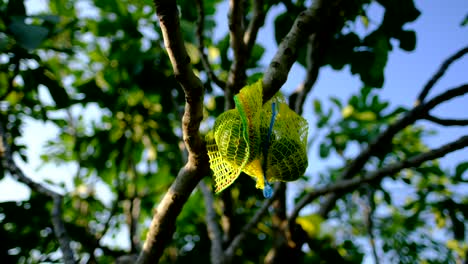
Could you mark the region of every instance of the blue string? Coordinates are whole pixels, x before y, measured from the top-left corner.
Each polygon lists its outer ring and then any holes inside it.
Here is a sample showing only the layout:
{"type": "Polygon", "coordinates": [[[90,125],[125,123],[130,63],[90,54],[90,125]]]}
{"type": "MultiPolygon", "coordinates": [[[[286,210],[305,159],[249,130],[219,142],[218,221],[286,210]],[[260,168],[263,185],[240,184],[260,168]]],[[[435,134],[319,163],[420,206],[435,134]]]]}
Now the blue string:
{"type": "Polygon", "coordinates": [[[277,112],[276,111],[276,104],[274,101],[272,104],[272,115],[271,117],[269,129],[267,135],[267,139],[265,143],[263,145],[263,151],[264,157],[263,168],[264,176],[263,174],[265,185],[263,190],[263,194],[265,198],[269,198],[272,197],[273,193],[273,189],[270,184],[267,180],[265,175],[266,173],[267,155],[273,128],[274,125],[277,112]]]}

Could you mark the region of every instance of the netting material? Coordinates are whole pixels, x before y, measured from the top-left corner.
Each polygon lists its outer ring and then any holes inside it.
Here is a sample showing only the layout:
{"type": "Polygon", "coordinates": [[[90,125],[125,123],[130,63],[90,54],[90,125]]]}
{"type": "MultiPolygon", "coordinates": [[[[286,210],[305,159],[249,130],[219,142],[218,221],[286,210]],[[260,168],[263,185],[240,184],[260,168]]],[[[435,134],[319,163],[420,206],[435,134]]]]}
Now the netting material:
{"type": "Polygon", "coordinates": [[[213,131],[209,132],[206,138],[208,154],[210,161],[210,166],[214,173],[215,192],[219,193],[235,181],[242,171],[256,179],[256,188],[265,189],[265,179],[269,182],[276,181],[295,181],[304,174],[308,164],[306,149],[308,126],[307,121],[289,108],[282,96],[276,96],[262,106],[262,84],[261,80],[254,84],[243,88],[235,98],[236,108],[225,112],[216,119],[213,131]],[[272,107],[272,101],[276,107],[276,116],[272,119],[273,112],[272,107]],[[270,132],[270,142],[266,141],[270,132]],[[266,162],[264,151],[266,150],[266,162]],[[272,124],[273,129],[269,130],[272,124]]]}

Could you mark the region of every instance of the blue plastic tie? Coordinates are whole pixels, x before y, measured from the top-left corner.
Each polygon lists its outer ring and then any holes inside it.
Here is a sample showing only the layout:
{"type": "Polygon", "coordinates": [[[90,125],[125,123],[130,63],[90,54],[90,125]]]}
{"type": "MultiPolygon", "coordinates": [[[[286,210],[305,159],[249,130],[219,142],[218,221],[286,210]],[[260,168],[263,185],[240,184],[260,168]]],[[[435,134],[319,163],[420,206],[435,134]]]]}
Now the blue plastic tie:
{"type": "Polygon", "coordinates": [[[265,185],[263,190],[263,194],[266,199],[271,198],[273,194],[273,189],[270,184],[266,178],[265,173],[266,175],[266,167],[268,150],[272,132],[276,117],[277,112],[276,111],[276,104],[274,101],[272,104],[272,114],[269,129],[267,135],[267,139],[265,143],[264,144],[263,153],[264,151],[264,161],[263,166],[264,176],[263,174],[265,185]]]}

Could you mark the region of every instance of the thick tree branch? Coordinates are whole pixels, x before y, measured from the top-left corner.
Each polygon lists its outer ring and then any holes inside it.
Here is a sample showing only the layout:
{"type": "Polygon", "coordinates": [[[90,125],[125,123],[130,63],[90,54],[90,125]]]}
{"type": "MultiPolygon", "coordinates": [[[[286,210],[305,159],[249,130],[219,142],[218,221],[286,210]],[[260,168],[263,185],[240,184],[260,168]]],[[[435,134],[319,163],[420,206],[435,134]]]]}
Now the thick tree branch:
{"type": "Polygon", "coordinates": [[[436,83],[445,73],[450,65],[454,62],[462,57],[466,54],[468,53],[468,46],[466,46],[454,54],[444,61],[437,72],[435,73],[424,87],[419,95],[417,99],[416,104],[417,105],[421,104],[424,101],[428,94],[430,90],[436,83]]]}
{"type": "Polygon", "coordinates": [[[203,0],[196,0],[196,6],[199,14],[197,24],[197,31],[198,48],[203,66],[207,74],[209,79],[214,82],[217,86],[224,90],[226,85],[226,83],[220,79],[218,77],[214,72],[212,68],[208,58],[205,52],[204,39],[203,31],[204,33],[205,16],[203,0]]]}
{"type": "Polygon", "coordinates": [[[57,238],[59,245],[63,255],[63,263],[70,264],[76,263],[73,251],[70,246],[71,240],[66,231],[62,217],[62,202],[63,196],[43,185],[34,181],[25,175],[21,169],[15,164],[7,139],[6,134],[3,128],[3,124],[0,123],[0,158],[1,158],[3,167],[8,171],[13,178],[25,184],[34,191],[49,197],[53,200],[53,206],[51,214],[51,220],[56,238],[57,238]]]}
{"type": "Polygon", "coordinates": [[[199,133],[199,127],[203,117],[203,97],[204,91],[202,83],[195,75],[190,64],[190,59],[185,48],[180,28],[179,14],[176,2],[168,0],[154,0],[155,7],[158,17],[166,48],[173,67],[174,73],[177,80],[184,90],[186,101],[184,115],[182,121],[182,129],[184,142],[188,153],[188,161],[184,167],[180,170],[175,180],[167,192],[158,206],[148,232],[147,237],[137,263],[156,263],[161,256],[166,245],[170,241],[175,230],[175,220],[180,213],[189,196],[200,180],[209,173],[208,159],[205,145],[199,133]]]}
{"type": "Polygon", "coordinates": [[[217,223],[216,218],[216,213],[213,207],[214,203],[214,199],[211,192],[203,181],[199,183],[199,188],[203,195],[205,206],[206,216],[205,216],[207,227],[208,235],[210,239],[211,243],[211,264],[223,263],[225,258],[222,245],[222,233],[217,223]]]}
{"type": "Polygon", "coordinates": [[[226,259],[232,259],[236,251],[239,247],[246,237],[248,232],[256,226],[263,216],[267,211],[272,202],[276,199],[279,194],[278,190],[280,185],[278,183],[275,187],[272,197],[264,201],[261,207],[257,210],[255,214],[246,225],[242,228],[241,232],[235,237],[229,246],[225,251],[226,259]]]}
{"type": "Polygon", "coordinates": [[[376,171],[369,173],[362,177],[349,179],[343,179],[335,183],[325,187],[317,189],[309,193],[299,201],[291,214],[289,218],[290,223],[293,223],[299,214],[300,210],[315,199],[326,194],[333,193],[337,193],[344,194],[353,191],[361,186],[362,184],[374,182],[382,180],[384,177],[392,175],[406,168],[412,168],[420,166],[423,162],[443,157],[447,154],[466,147],[468,146],[468,135],[465,135],[454,141],[446,144],[440,147],[393,164],[391,164],[376,171]]]}
{"type": "Polygon", "coordinates": [[[313,6],[301,12],[295,21],[291,29],[283,39],[279,45],[278,50],[266,71],[263,78],[263,101],[266,102],[277,92],[286,81],[290,70],[294,62],[296,61],[299,48],[305,43],[309,36],[319,28],[319,19],[317,15],[325,1],[321,0],[314,1],[313,6]]]}
{"type": "Polygon", "coordinates": [[[443,126],[467,126],[468,124],[468,119],[443,119],[435,117],[429,114],[428,115],[424,117],[424,119],[443,126]]]}

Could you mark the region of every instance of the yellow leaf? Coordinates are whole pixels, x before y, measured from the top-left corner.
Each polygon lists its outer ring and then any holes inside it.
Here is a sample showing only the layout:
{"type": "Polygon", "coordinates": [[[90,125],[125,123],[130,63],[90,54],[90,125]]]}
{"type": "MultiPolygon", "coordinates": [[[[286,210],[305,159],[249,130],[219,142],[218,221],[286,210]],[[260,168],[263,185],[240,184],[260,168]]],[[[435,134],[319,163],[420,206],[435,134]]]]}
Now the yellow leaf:
{"type": "Polygon", "coordinates": [[[355,112],[353,116],[357,119],[363,121],[372,121],[376,120],[376,114],[370,111],[363,111],[365,112],[356,113],[355,112]]]}
{"type": "Polygon", "coordinates": [[[192,65],[193,64],[195,64],[199,63],[200,59],[200,55],[197,47],[191,43],[187,42],[185,44],[187,52],[191,60],[192,65]]]}
{"type": "Polygon", "coordinates": [[[210,46],[208,49],[208,57],[210,61],[213,61],[217,59],[218,57],[219,59],[220,54],[219,49],[213,46],[210,46]]]}
{"type": "Polygon", "coordinates": [[[369,24],[369,20],[367,16],[363,15],[360,16],[361,20],[361,21],[366,29],[368,28],[369,24]]]}
{"type": "Polygon", "coordinates": [[[350,105],[349,105],[344,108],[343,107],[342,114],[343,118],[345,119],[349,117],[353,114],[354,110],[354,107],[350,105]]]}
{"type": "Polygon", "coordinates": [[[320,215],[316,214],[310,214],[310,215],[299,217],[296,220],[297,223],[301,225],[305,232],[306,231],[310,238],[311,237],[316,237],[319,235],[320,231],[320,226],[323,221],[323,219],[320,215]]]}

